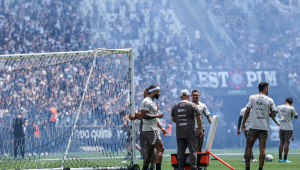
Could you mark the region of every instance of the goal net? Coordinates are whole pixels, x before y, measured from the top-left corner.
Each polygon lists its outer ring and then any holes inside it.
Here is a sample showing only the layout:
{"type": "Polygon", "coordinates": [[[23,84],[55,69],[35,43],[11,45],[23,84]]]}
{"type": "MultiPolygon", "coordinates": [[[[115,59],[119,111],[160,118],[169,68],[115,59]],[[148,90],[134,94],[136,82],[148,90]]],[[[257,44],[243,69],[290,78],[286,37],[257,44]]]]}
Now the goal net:
{"type": "Polygon", "coordinates": [[[76,167],[124,167],[135,163],[135,148],[129,146],[135,146],[135,125],[127,119],[128,115],[134,112],[133,61],[132,49],[98,49],[93,51],[30,54],[8,55],[0,56],[0,89],[1,94],[0,101],[0,169],[26,169],[76,167]]]}

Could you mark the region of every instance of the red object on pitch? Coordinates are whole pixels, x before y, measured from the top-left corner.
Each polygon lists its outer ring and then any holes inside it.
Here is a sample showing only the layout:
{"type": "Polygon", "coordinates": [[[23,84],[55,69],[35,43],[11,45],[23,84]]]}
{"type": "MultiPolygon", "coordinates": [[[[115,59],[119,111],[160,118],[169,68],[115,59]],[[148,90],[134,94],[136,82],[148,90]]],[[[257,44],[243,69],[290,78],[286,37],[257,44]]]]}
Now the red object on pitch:
{"type": "MultiPolygon", "coordinates": [[[[197,152],[197,164],[198,168],[200,166],[205,167],[203,166],[208,166],[209,164],[209,154],[204,152],[197,152]]],[[[178,166],[177,153],[173,153],[172,155],[171,153],[171,161],[172,167],[177,168],[178,168],[178,166]]],[[[185,153],[185,161],[184,163],[185,169],[191,169],[191,167],[189,163],[189,157],[190,153],[185,153]]]]}
{"type": "Polygon", "coordinates": [[[222,160],[212,153],[210,152],[206,152],[216,158],[218,160],[226,166],[232,170],[233,170],[235,169],[228,164],[222,160]]]}
{"type": "MultiPolygon", "coordinates": [[[[235,169],[218,157],[212,153],[210,152],[197,152],[197,164],[198,168],[200,166],[204,167],[209,166],[209,155],[212,155],[214,157],[230,169],[232,170],[236,170],[235,169]]],[[[178,166],[177,153],[173,153],[172,155],[171,153],[171,162],[172,166],[174,169],[178,168],[178,166]]],[[[191,169],[191,167],[189,163],[189,157],[190,153],[185,153],[185,161],[184,163],[185,169],[191,169]]]]}

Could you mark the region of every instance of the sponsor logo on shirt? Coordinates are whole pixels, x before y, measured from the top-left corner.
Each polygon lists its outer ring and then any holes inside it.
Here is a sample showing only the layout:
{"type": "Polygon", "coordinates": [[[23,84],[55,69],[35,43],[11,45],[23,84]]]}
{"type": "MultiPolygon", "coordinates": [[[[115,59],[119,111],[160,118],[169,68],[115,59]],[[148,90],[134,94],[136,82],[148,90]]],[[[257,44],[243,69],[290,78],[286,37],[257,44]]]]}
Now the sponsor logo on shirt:
{"type": "Polygon", "coordinates": [[[187,115],[178,115],[178,117],[185,117],[187,115]]]}
{"type": "Polygon", "coordinates": [[[188,124],[186,123],[180,123],[179,126],[186,126],[188,124]]]}
{"type": "Polygon", "coordinates": [[[256,104],[259,105],[265,105],[261,102],[258,102],[257,100],[256,104]]]}
{"type": "Polygon", "coordinates": [[[185,112],[187,110],[183,109],[178,109],[179,114],[181,112],[185,112]]]}
{"type": "Polygon", "coordinates": [[[187,119],[178,119],[178,121],[187,121],[187,119]]]}

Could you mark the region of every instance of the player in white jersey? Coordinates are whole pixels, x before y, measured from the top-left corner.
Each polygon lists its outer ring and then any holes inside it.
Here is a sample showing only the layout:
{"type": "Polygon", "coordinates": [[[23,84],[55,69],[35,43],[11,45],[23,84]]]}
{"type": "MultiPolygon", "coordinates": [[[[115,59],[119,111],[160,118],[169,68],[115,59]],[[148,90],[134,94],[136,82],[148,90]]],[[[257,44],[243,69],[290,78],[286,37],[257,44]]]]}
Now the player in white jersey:
{"type": "Polygon", "coordinates": [[[257,138],[259,139],[259,148],[260,152],[259,159],[259,170],[262,170],[264,164],[265,158],[266,153],[265,152],[267,139],[269,134],[269,117],[276,117],[275,106],[274,101],[268,95],[268,89],[269,91],[268,83],[264,82],[260,82],[258,86],[259,90],[259,94],[251,95],[246,106],[247,107],[244,116],[242,127],[243,132],[247,131],[246,130],[246,122],[250,114],[249,130],[247,135],[246,154],[245,158],[246,160],[246,170],[250,170],[250,160],[253,146],[257,138]],[[250,113],[251,110],[251,115],[250,113]]]}
{"type": "MultiPolygon", "coordinates": [[[[141,104],[140,106],[137,113],[135,115],[131,114],[129,115],[129,119],[132,120],[140,119],[140,127],[139,132],[140,130],[140,142],[142,153],[142,157],[145,158],[146,158],[146,147],[144,135],[143,136],[142,130],[143,120],[141,118],[141,104]]],[[[151,163],[150,170],[154,170],[155,168],[156,155],[155,154],[156,152],[154,148],[151,158],[151,163]]],[[[162,130],[160,131],[165,132],[167,131],[163,128],[158,119],[157,120],[157,126],[162,130]]],[[[148,95],[149,88],[147,87],[144,91],[143,96],[145,99],[148,95]]],[[[159,106],[157,103],[157,107],[159,108],[159,106]]],[[[167,134],[163,133],[164,136],[167,134]]]]}
{"type": "MultiPolygon", "coordinates": [[[[242,121],[244,117],[245,112],[247,107],[243,107],[245,108],[242,108],[240,112],[238,124],[238,128],[237,135],[240,136],[241,132],[240,128],[241,126],[242,121]]],[[[244,133],[244,134],[247,140],[247,134],[249,130],[250,119],[248,119],[245,124],[246,125],[246,129],[244,133]]],[[[251,153],[252,157],[252,162],[256,162],[258,161],[254,158],[253,153],[253,152],[251,153]]],[[[243,162],[245,162],[245,153],[244,155],[243,162]]]]}
{"type": "MultiPolygon", "coordinates": [[[[161,170],[161,164],[163,156],[164,148],[164,146],[159,133],[158,131],[157,120],[156,118],[163,118],[163,113],[157,114],[158,110],[155,100],[154,102],[154,98],[158,99],[161,93],[160,92],[160,87],[156,85],[150,85],[148,93],[148,97],[145,98],[141,104],[141,109],[140,107],[143,123],[142,128],[142,132],[145,138],[146,150],[146,154],[144,160],[143,166],[143,170],[147,170],[149,166],[151,160],[151,156],[155,147],[156,150],[156,170],[161,170]]],[[[167,133],[165,129],[163,133],[167,133]]]]}
{"type": "MultiPolygon", "coordinates": [[[[199,99],[200,95],[198,90],[193,90],[192,93],[192,102],[196,104],[200,113],[200,115],[202,122],[202,126],[203,134],[200,138],[200,136],[198,136],[198,141],[197,152],[202,152],[203,141],[204,139],[205,131],[205,127],[203,119],[203,115],[205,115],[209,123],[211,124],[212,119],[211,119],[209,110],[205,104],[200,102],[199,99]]],[[[198,126],[196,118],[195,119],[196,124],[195,122],[196,129],[198,129],[198,126]]]]}
{"type": "Polygon", "coordinates": [[[298,117],[298,115],[295,110],[292,104],[293,103],[293,99],[292,98],[288,98],[285,100],[285,104],[281,105],[276,108],[276,112],[278,113],[280,124],[280,137],[279,156],[279,161],[277,162],[292,162],[287,159],[287,155],[288,155],[290,141],[293,141],[294,139],[293,131],[292,118],[293,116],[296,120],[298,117]],[[282,156],[283,148],[284,146],[284,160],[282,160],[282,156]]]}

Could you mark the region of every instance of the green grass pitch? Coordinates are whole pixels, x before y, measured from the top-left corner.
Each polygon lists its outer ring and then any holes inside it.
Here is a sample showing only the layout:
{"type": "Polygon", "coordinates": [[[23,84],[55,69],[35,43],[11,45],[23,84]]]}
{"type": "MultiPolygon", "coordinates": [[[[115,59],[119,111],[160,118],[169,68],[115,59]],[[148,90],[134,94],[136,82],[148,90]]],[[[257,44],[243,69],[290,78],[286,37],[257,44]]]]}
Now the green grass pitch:
{"type": "MultiPolygon", "coordinates": [[[[37,156],[34,161],[33,159],[24,161],[23,160],[13,161],[9,164],[5,164],[5,168],[3,162],[9,158],[4,159],[0,159],[0,169],[13,169],[17,166],[19,168],[25,169],[30,168],[30,169],[45,168],[50,168],[49,165],[54,168],[60,168],[61,160],[52,160],[51,156],[50,156],[39,159],[37,156]]],[[[300,150],[291,150],[287,158],[293,163],[278,163],[278,152],[277,148],[267,148],[266,153],[273,155],[274,159],[273,162],[265,162],[264,170],[293,170],[299,169],[300,165],[300,150]]],[[[245,169],[245,163],[242,162],[243,156],[243,148],[237,149],[213,149],[212,152],[231,166],[237,170],[241,170],[245,169]]],[[[92,164],[99,164],[100,161],[103,166],[115,165],[121,166],[127,164],[121,162],[125,159],[118,158],[113,159],[106,159],[102,160],[96,159],[92,159],[86,160],[92,164]]],[[[162,170],[172,170],[170,157],[171,153],[175,153],[177,150],[165,150],[162,166],[162,170]]],[[[218,170],[230,170],[220,162],[216,160],[210,160],[210,164],[207,169],[218,170]]],[[[65,163],[71,165],[78,167],[84,167],[85,163],[83,161],[79,161],[75,159],[71,159],[65,163]]],[[[251,162],[251,169],[257,170],[259,166],[258,162],[254,163],[251,162]]],[[[254,156],[257,160],[259,153],[258,148],[254,148],[254,156]]],[[[137,157],[137,163],[142,169],[142,161],[137,157]]]]}
{"type": "MultiPolygon", "coordinates": [[[[265,153],[273,155],[274,159],[272,162],[265,162],[264,168],[262,169],[267,170],[295,170],[300,169],[300,150],[290,150],[290,154],[288,155],[288,159],[293,162],[291,163],[278,163],[278,149],[276,148],[267,148],[265,153]]],[[[216,150],[212,150],[212,153],[217,154],[217,156],[234,168],[236,169],[234,170],[241,170],[245,169],[245,164],[246,163],[242,162],[243,156],[243,149],[214,149],[216,150]]],[[[207,169],[216,170],[229,170],[229,168],[224,165],[220,162],[216,160],[210,160],[210,163],[207,169]]],[[[170,156],[166,157],[163,158],[162,169],[165,170],[172,170],[170,156]]],[[[259,166],[258,162],[254,163],[251,162],[251,169],[258,170],[259,166]]],[[[258,160],[259,156],[259,152],[258,148],[256,148],[252,151],[254,152],[254,157],[258,160]]],[[[165,155],[169,155],[172,153],[176,152],[176,150],[166,150],[164,154],[165,155]]],[[[137,162],[142,168],[142,161],[137,161],[137,162]]],[[[212,156],[209,158],[213,158],[212,156]]]]}

